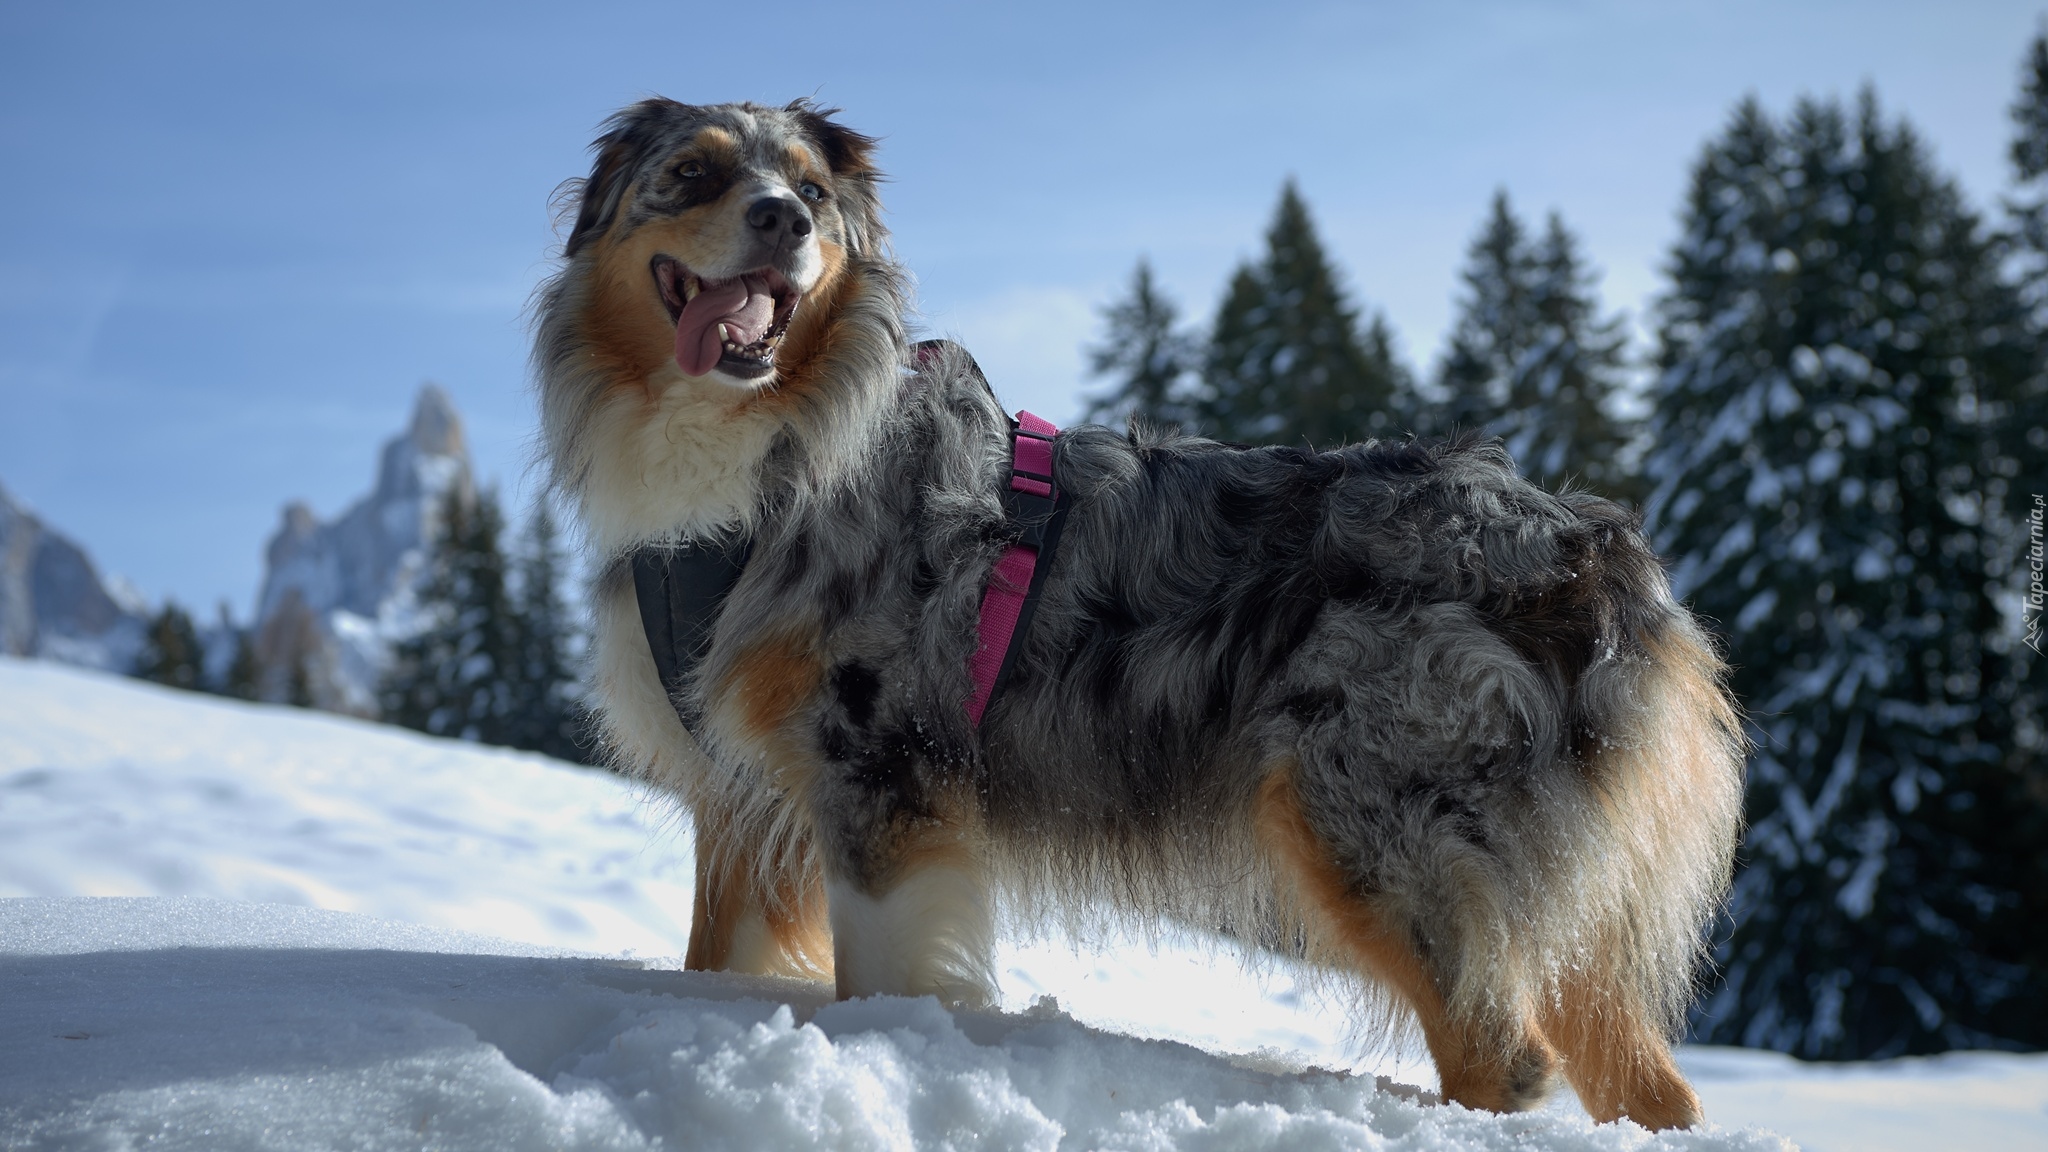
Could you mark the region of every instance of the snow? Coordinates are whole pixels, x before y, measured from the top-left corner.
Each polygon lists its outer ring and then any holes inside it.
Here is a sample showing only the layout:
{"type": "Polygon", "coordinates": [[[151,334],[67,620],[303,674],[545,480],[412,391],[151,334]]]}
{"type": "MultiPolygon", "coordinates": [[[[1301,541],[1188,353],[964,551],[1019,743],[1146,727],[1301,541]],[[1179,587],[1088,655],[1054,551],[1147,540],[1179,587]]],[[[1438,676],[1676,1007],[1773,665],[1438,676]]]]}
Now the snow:
{"type": "Polygon", "coordinates": [[[688,830],[669,810],[608,775],[309,712],[200,697],[55,665],[0,659],[0,898],[0,932],[0,1148],[997,1148],[1776,1149],[1790,1146],[1752,1123],[1793,1133],[1804,1148],[2016,1148],[2048,1141],[2048,1061],[1987,1053],[1820,1069],[1771,1054],[1696,1048],[1680,1053],[1720,1128],[1654,1137],[1629,1124],[1593,1127],[1566,1098],[1543,1113],[1503,1118],[1434,1103],[1428,1062],[1400,1052],[1362,1063],[1337,1009],[1286,968],[1249,976],[1229,950],[1192,942],[1079,953],[1059,942],[1017,943],[1002,953],[1004,1012],[951,1014],[932,1000],[885,998],[836,1004],[820,985],[678,971],[689,903],[688,830]]]}
{"type": "Polygon", "coordinates": [[[1911,1152],[1915,1150],[2018,1150],[2048,1148],[2048,1061],[2038,1054],[1968,1052],[1856,1064],[1809,1064],[1776,1052],[1694,1046],[1681,1052],[1681,1063],[1705,1101],[1710,1115],[1768,1126],[1794,1135],[1805,1152],[1911,1152]]]}
{"type": "Polygon", "coordinates": [[[880,998],[834,1004],[823,986],[677,971],[320,910],[188,898],[0,901],[0,968],[11,994],[0,1013],[0,1138],[18,1147],[389,1148],[1019,1149],[1326,1148],[1781,1149],[1784,1142],[1760,1132],[1651,1136],[1628,1124],[1597,1128],[1567,1114],[1500,1118],[1437,1104],[1389,1082],[1262,1059],[1234,1060],[1177,1043],[1103,1033],[1045,1004],[1020,1014],[951,1014],[932,999],[880,998]]]}
{"type": "Polygon", "coordinates": [[[687,938],[691,869],[687,851],[671,851],[673,816],[606,774],[569,770],[542,757],[483,749],[327,714],[204,697],[81,671],[9,660],[0,671],[0,896],[202,895],[328,908],[600,952],[677,953],[687,938]]]}

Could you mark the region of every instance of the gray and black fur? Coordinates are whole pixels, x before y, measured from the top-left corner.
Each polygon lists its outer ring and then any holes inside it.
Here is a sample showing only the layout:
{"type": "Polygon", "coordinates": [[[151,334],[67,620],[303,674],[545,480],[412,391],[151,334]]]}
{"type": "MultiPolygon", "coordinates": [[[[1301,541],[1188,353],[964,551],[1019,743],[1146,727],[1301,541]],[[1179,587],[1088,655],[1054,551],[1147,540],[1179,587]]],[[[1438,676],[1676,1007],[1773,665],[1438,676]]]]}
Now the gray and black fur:
{"type": "MultiPolygon", "coordinates": [[[[978,731],[964,713],[982,590],[1007,543],[1008,423],[963,355],[907,368],[901,275],[886,255],[861,143],[809,105],[698,108],[650,101],[615,118],[583,197],[564,268],[542,296],[537,365],[557,481],[601,521],[605,494],[586,483],[618,381],[588,370],[590,324],[576,312],[596,246],[672,211],[647,174],[705,122],[778,147],[789,137],[852,148],[864,195],[839,226],[855,291],[834,314],[822,361],[784,370],[813,390],[783,405],[751,468],[751,499],[711,524],[680,507],[673,526],[600,537],[600,613],[632,612],[628,558],[638,549],[745,532],[752,555],[679,706],[700,719],[688,733],[645,716],[645,640],[618,619],[600,627],[610,731],[624,763],[685,797],[712,838],[745,859],[765,905],[805,901],[818,885],[880,899],[933,858],[967,871],[1019,912],[1062,920],[1102,905],[1141,921],[1181,920],[1357,972],[1387,986],[1420,1017],[1450,1097],[1485,1107],[1529,1107],[1562,1069],[1596,1113],[1660,1125],[1692,1122],[1698,1107],[1663,1047],[1690,996],[1702,925],[1722,897],[1738,826],[1740,743],[1718,664],[1626,511],[1589,493],[1551,494],[1518,477],[1498,442],[1363,443],[1324,453],[1083,426],[1059,435],[1054,461],[1072,507],[1021,657],[978,731]]],[[[700,890],[700,929],[717,921],[700,890]]]]}

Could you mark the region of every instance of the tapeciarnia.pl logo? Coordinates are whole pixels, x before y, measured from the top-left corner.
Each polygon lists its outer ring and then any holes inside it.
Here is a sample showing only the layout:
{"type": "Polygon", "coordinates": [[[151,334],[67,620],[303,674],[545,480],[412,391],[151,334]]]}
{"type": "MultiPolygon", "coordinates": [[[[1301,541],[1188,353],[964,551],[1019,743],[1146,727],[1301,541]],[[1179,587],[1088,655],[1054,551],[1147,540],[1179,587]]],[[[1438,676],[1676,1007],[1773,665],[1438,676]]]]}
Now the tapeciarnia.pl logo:
{"type": "Polygon", "coordinates": [[[2030,581],[2023,603],[2022,620],[2025,632],[2024,641],[2037,655],[2042,653],[2042,622],[2044,601],[2048,601],[2048,586],[2044,586],[2044,544],[2043,539],[2044,497],[2036,493],[2028,516],[2029,538],[2028,560],[2030,581]]]}

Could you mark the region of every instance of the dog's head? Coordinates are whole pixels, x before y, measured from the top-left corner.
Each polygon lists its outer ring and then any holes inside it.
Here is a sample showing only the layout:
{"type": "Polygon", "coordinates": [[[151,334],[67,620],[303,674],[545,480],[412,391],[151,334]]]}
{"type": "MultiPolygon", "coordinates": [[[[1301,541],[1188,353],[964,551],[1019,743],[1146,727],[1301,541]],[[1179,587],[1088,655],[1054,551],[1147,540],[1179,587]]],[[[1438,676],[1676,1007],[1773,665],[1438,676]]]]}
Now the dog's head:
{"type": "Polygon", "coordinates": [[[780,108],[748,104],[697,106],[651,98],[615,114],[596,143],[593,172],[570,193],[577,212],[564,254],[582,270],[587,293],[586,337],[595,337],[605,356],[645,381],[672,363],[683,375],[746,390],[763,388],[813,351],[849,262],[868,255],[883,237],[874,189],[873,140],[835,123],[832,111],[801,100],[780,108]]]}

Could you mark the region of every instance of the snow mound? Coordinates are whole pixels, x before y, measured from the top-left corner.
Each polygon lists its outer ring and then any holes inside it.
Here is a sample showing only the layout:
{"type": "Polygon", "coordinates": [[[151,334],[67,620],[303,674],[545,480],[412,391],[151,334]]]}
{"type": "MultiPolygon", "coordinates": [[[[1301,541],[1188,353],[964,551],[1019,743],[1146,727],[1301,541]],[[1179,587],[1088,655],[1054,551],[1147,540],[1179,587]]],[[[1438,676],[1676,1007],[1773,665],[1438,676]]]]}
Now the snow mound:
{"type": "Polygon", "coordinates": [[[1176,1043],[1097,1032],[1043,1002],[1024,1013],[951,1013],[931,999],[878,998],[835,1004],[821,985],[672,971],[338,913],[205,900],[0,900],[0,1099],[0,1142],[10,1147],[593,1149],[1363,1149],[1756,1150],[1791,1147],[1762,1131],[1660,1134],[1551,1113],[1505,1117],[1467,1111],[1380,1079],[1319,1070],[1279,1071],[1176,1043]]]}
{"type": "Polygon", "coordinates": [[[0,896],[210,896],[356,912],[587,951],[672,956],[685,949],[693,877],[689,843],[672,811],[611,774],[571,767],[539,756],[419,736],[401,729],[300,709],[242,703],[59,666],[0,657],[0,896]]]}

